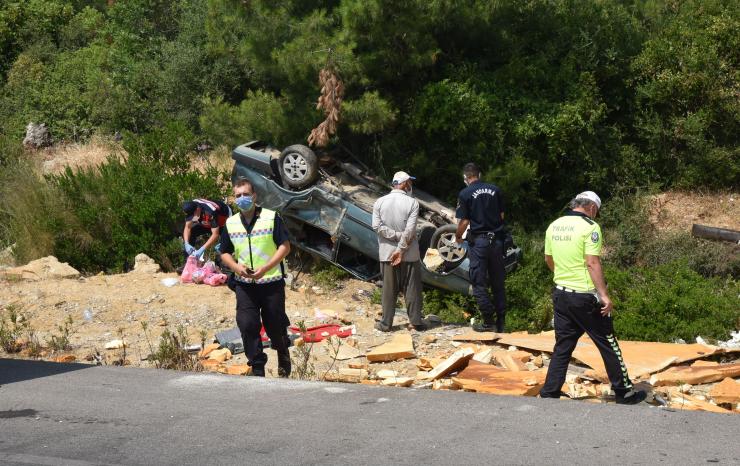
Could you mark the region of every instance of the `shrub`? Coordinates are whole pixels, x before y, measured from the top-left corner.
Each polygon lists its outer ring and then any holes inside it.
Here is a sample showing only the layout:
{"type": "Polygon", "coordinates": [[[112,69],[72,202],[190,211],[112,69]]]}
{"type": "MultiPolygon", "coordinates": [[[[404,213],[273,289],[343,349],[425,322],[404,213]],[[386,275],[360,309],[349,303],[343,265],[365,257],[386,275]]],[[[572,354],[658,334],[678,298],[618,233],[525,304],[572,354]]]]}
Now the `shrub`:
{"type": "Polygon", "coordinates": [[[0,171],[0,197],[4,200],[0,205],[0,215],[4,220],[0,224],[0,245],[4,246],[14,245],[13,253],[17,263],[23,263],[54,253],[55,231],[66,229],[73,230],[74,217],[66,215],[63,208],[59,208],[60,198],[58,191],[37,174],[35,168],[31,162],[23,158],[16,158],[0,171]]]}
{"type": "Polygon", "coordinates": [[[221,198],[220,188],[227,175],[208,168],[205,172],[189,171],[189,157],[185,149],[192,141],[192,136],[188,131],[178,135],[176,125],[159,132],[148,134],[128,144],[129,155],[126,161],[112,154],[106,163],[96,168],[74,170],[68,169],[62,174],[48,179],[60,194],[57,204],[63,201],[64,216],[76,219],[76,228],[69,228],[69,224],[58,223],[52,226],[54,233],[54,252],[60,260],[65,261],[82,271],[93,272],[101,270],[126,270],[136,254],[143,252],[151,256],[166,268],[181,261],[179,238],[182,215],[180,206],[183,200],[198,197],[221,198]]]}
{"type": "MultiPolygon", "coordinates": [[[[150,355],[150,359],[154,361],[157,368],[181,370],[199,370],[201,367],[197,355],[190,354],[185,348],[188,344],[188,339],[186,330],[184,326],[179,325],[174,333],[166,326],[160,337],[157,349],[150,355]]],[[[147,326],[142,322],[145,334],[148,340],[147,326]]]]}
{"type": "Polygon", "coordinates": [[[350,274],[342,269],[326,262],[321,262],[315,269],[312,274],[312,279],[315,284],[330,290],[334,289],[340,286],[340,282],[350,278],[350,274]]]}
{"type": "Polygon", "coordinates": [[[57,328],[59,332],[59,335],[52,334],[47,340],[47,344],[52,351],[64,351],[70,349],[70,342],[69,338],[73,321],[71,315],[68,315],[62,324],[58,325],[57,328]]]}
{"type": "Polygon", "coordinates": [[[7,314],[7,318],[5,311],[0,317],[0,346],[6,353],[13,353],[18,351],[22,348],[18,343],[18,339],[28,332],[30,325],[27,318],[12,305],[6,306],[7,314]]]}
{"type": "Polygon", "coordinates": [[[671,341],[678,338],[691,342],[698,336],[716,339],[727,339],[731,330],[740,328],[740,285],[735,279],[705,278],[693,271],[685,261],[675,261],[655,267],[634,267],[628,270],[621,270],[609,267],[607,271],[611,296],[615,304],[615,329],[618,336],[624,339],[655,341],[671,341]]]}

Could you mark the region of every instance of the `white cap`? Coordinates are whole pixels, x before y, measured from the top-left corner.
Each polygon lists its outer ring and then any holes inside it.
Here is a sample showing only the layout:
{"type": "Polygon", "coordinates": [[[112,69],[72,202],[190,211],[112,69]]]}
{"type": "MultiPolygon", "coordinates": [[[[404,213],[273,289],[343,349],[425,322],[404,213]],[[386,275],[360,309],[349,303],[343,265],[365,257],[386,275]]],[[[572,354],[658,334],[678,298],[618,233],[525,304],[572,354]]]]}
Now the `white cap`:
{"type": "Polygon", "coordinates": [[[400,172],[396,172],[393,176],[392,183],[393,185],[400,184],[410,179],[415,180],[416,178],[411,176],[407,173],[403,171],[398,171],[400,172]]]}
{"type": "Polygon", "coordinates": [[[595,192],[591,191],[586,191],[579,194],[574,198],[577,199],[586,199],[591,201],[595,203],[598,209],[601,209],[601,200],[597,194],[595,192]]]}

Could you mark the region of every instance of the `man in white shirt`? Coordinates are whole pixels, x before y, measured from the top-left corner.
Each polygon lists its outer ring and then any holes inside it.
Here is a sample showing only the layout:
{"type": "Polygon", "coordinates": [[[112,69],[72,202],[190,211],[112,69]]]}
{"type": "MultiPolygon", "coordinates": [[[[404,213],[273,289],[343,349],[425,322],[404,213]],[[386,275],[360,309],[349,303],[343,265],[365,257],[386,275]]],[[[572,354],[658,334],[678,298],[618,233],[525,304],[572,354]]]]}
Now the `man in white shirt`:
{"type": "Polygon", "coordinates": [[[379,257],[383,279],[382,305],[383,311],[382,320],[375,325],[376,329],[386,332],[390,331],[393,324],[396,301],[399,291],[403,291],[410,323],[417,330],[424,330],[429,326],[422,317],[422,290],[420,252],[416,234],[416,224],[419,211],[419,202],[412,197],[412,181],[416,179],[401,171],[394,174],[391,192],[374,203],[372,224],[373,230],[378,234],[379,250],[379,257]]]}

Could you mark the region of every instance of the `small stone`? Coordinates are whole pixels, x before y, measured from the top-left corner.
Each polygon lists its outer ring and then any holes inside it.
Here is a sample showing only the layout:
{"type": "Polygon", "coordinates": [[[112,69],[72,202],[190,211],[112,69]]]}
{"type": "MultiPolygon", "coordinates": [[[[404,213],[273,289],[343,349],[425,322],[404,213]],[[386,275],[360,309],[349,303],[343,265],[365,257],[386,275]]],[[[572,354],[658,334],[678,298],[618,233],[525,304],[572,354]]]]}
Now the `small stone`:
{"type": "Polygon", "coordinates": [[[118,339],[117,340],[113,340],[105,344],[104,348],[107,350],[121,349],[127,346],[128,346],[126,341],[118,339]]]}
{"type": "Polygon", "coordinates": [[[422,341],[425,343],[432,343],[436,342],[437,338],[435,335],[430,334],[423,336],[422,341]]]}

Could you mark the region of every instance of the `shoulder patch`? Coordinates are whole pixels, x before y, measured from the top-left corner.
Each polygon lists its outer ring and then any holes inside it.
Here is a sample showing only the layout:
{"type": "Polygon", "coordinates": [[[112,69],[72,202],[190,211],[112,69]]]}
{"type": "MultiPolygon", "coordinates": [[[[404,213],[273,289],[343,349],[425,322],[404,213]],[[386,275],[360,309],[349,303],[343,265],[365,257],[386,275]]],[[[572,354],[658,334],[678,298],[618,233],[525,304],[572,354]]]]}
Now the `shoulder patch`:
{"type": "Polygon", "coordinates": [[[584,216],[581,216],[581,218],[589,224],[591,225],[595,224],[595,222],[589,218],[584,216]]]}
{"type": "Polygon", "coordinates": [[[594,243],[598,243],[599,239],[599,233],[596,231],[595,231],[591,233],[591,241],[594,243]]]}

